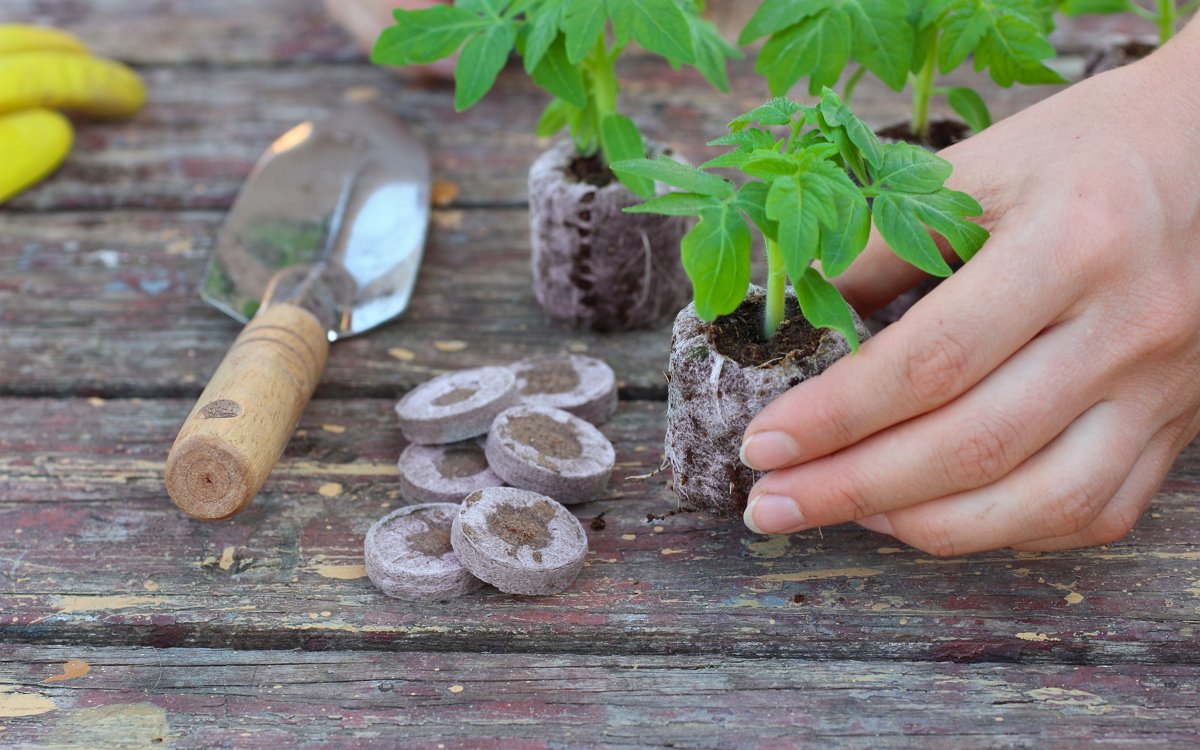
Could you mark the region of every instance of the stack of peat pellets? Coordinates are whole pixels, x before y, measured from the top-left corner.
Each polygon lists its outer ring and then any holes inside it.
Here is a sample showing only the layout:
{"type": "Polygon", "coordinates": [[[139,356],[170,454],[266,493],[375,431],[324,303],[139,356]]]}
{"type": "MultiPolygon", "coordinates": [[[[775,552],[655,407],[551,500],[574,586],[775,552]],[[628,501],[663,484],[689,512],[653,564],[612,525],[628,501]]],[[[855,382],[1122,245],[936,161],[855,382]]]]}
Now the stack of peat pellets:
{"type": "Polygon", "coordinates": [[[371,580],[388,596],[415,601],[436,601],[474,591],[487,582],[510,594],[543,595],[565,591],[579,574],[588,548],[582,524],[563,506],[594,500],[605,490],[615,463],[614,447],[595,426],[607,420],[618,406],[614,371],[603,361],[579,355],[556,355],[526,359],[507,367],[486,367],[445,373],[410,391],[396,406],[402,433],[411,442],[398,459],[402,498],[419,504],[406,506],[378,520],[367,533],[364,546],[366,571],[371,580]]]}

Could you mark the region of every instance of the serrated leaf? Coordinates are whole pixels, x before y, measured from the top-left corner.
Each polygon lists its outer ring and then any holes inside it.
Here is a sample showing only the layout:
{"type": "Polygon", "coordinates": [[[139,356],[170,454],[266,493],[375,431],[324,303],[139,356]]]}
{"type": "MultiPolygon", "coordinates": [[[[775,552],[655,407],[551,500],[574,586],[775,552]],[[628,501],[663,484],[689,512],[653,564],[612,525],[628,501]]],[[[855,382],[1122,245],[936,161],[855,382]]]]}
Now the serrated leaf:
{"type": "Polygon", "coordinates": [[[726,64],[726,58],[740,59],[743,55],[726,41],[711,22],[698,16],[689,16],[688,18],[692,33],[694,49],[696,54],[695,67],[708,82],[722,92],[729,92],[729,82],[726,64]]]}
{"type": "Polygon", "coordinates": [[[797,171],[798,165],[796,158],[790,155],[785,155],[772,150],[757,149],[747,154],[747,158],[741,166],[741,170],[747,175],[768,181],[776,178],[794,175],[797,171]]]}
{"type": "Polygon", "coordinates": [[[542,61],[544,56],[559,35],[559,22],[562,14],[561,7],[555,4],[533,18],[532,22],[528,24],[529,30],[525,42],[523,54],[523,61],[526,72],[532,75],[542,61]]]}
{"type": "Polygon", "coordinates": [[[553,42],[544,54],[540,63],[531,76],[534,82],[547,91],[577,107],[584,107],[588,105],[587,93],[583,77],[577,66],[572,65],[567,59],[564,42],[560,34],[553,42]]]}
{"type": "Polygon", "coordinates": [[[763,0],[742,31],[738,41],[739,45],[747,45],[759,38],[782,31],[827,8],[831,4],[826,0],[763,0]]]}
{"type": "Polygon", "coordinates": [[[784,260],[784,264],[790,278],[797,279],[817,256],[820,246],[821,224],[834,225],[837,220],[830,182],[818,175],[802,173],[795,176],[783,177],[774,181],[770,186],[766,203],[767,218],[778,223],[777,241],[784,260]]]}
{"type": "Polygon", "coordinates": [[[675,161],[661,155],[657,160],[639,159],[622,161],[611,164],[611,168],[623,179],[627,175],[659,181],[687,192],[697,193],[722,198],[733,196],[733,186],[728,180],[675,161]]]}
{"type": "Polygon", "coordinates": [[[778,224],[767,217],[766,204],[771,186],[763,182],[753,181],[744,184],[739,190],[732,203],[734,207],[746,214],[759,229],[767,239],[776,240],[778,235],[778,224]]]}
{"type": "Polygon", "coordinates": [[[769,131],[759,128],[747,128],[747,129],[730,133],[708,142],[708,146],[729,146],[754,149],[775,149],[779,143],[774,134],[769,131]]]}
{"type": "Polygon", "coordinates": [[[751,238],[749,230],[739,212],[728,205],[723,204],[715,208],[707,209],[700,214],[700,220],[681,241],[682,264],[693,285],[696,313],[703,320],[710,321],[734,311],[741,305],[749,288],[751,238]]]}
{"type": "Polygon", "coordinates": [[[759,53],[755,69],[767,79],[769,89],[774,96],[785,95],[799,80],[808,77],[810,93],[816,93],[823,87],[835,84],[849,61],[851,38],[851,27],[849,16],[840,7],[832,7],[817,15],[807,17],[799,23],[771,37],[759,53]]]}
{"type": "Polygon", "coordinates": [[[945,277],[951,275],[951,269],[941,255],[933,239],[918,217],[918,212],[913,203],[916,197],[902,193],[884,193],[874,199],[872,209],[875,225],[893,252],[902,259],[930,275],[945,277]]]}
{"type": "Polygon", "coordinates": [[[831,278],[842,274],[861,253],[868,242],[871,224],[871,211],[865,197],[852,184],[833,191],[837,222],[822,229],[819,260],[826,275],[831,278]]]}
{"type": "Polygon", "coordinates": [[[951,107],[966,123],[974,132],[978,133],[990,126],[992,121],[990,113],[986,104],[982,97],[974,90],[966,87],[955,87],[947,91],[947,102],[951,107]]]}
{"type": "Polygon", "coordinates": [[[857,352],[860,342],[849,306],[836,288],[822,277],[815,269],[809,267],[801,277],[792,279],[795,293],[803,315],[815,328],[826,328],[835,330],[843,335],[853,352],[857,352]]]}
{"type": "Polygon", "coordinates": [[[953,171],[952,165],[944,159],[922,148],[903,142],[884,145],[881,159],[873,174],[876,184],[888,190],[910,193],[930,193],[942,187],[953,171]]]}
{"type": "Polygon", "coordinates": [[[516,28],[511,21],[503,21],[489,27],[484,31],[468,41],[461,53],[455,68],[455,79],[456,83],[455,102],[456,111],[462,112],[477,102],[491,89],[499,73],[505,65],[516,40],[516,28]]]}
{"type": "Polygon", "coordinates": [[[904,86],[912,57],[915,38],[913,27],[908,21],[904,4],[895,0],[847,0],[844,6],[850,18],[852,27],[852,54],[855,60],[865,66],[890,88],[899,92],[904,86]]]}
{"type": "MultiPolygon", "coordinates": [[[[829,125],[842,128],[850,142],[858,151],[867,164],[877,165],[881,157],[881,143],[870,127],[855,115],[838,95],[829,88],[822,92],[819,108],[821,114],[829,125]]],[[[840,145],[839,150],[846,156],[845,147],[840,145]]]]}
{"type": "Polygon", "coordinates": [[[938,62],[940,70],[943,74],[955,68],[973,53],[983,39],[989,32],[991,25],[991,18],[988,10],[980,9],[973,13],[962,12],[950,15],[942,26],[942,33],[938,50],[938,62]]]}
{"type": "Polygon", "coordinates": [[[594,46],[598,38],[604,31],[608,17],[605,3],[601,0],[567,0],[563,7],[560,26],[566,38],[566,47],[568,59],[574,64],[578,64],[594,46]]]}
{"type": "MultiPolygon", "coordinates": [[[[644,158],[646,152],[644,142],[635,124],[626,116],[616,113],[610,113],[604,117],[600,124],[600,140],[605,159],[610,163],[644,158]]],[[[654,180],[629,174],[620,177],[622,183],[638,196],[644,198],[652,198],[656,192],[654,180]]]]}
{"type": "Polygon", "coordinates": [[[986,69],[993,80],[1002,87],[1009,87],[1015,82],[1049,82],[1050,78],[1062,80],[1059,76],[1039,62],[1054,56],[1054,50],[1045,37],[1039,25],[1019,16],[1008,14],[994,17],[991,28],[974,51],[975,70],[986,69]]]}
{"type": "Polygon", "coordinates": [[[802,105],[798,104],[783,96],[779,96],[739,116],[730,122],[728,127],[735,132],[739,132],[748,125],[755,122],[767,126],[779,126],[791,124],[793,114],[805,109],[802,105]]]}
{"type": "Polygon", "coordinates": [[[673,216],[696,216],[706,210],[719,207],[722,203],[718,198],[691,193],[680,193],[676,192],[657,197],[635,206],[624,209],[626,213],[649,213],[673,216]]]}
{"type": "Polygon", "coordinates": [[[392,65],[428,64],[453,55],[471,35],[487,28],[492,23],[471,12],[453,6],[439,5],[428,9],[417,11],[396,10],[394,14],[396,24],[384,30],[372,49],[371,59],[374,63],[392,65]]]}
{"type": "Polygon", "coordinates": [[[946,239],[954,251],[964,262],[971,259],[989,237],[988,231],[964,217],[978,215],[983,211],[978,203],[967,194],[943,188],[931,194],[910,197],[917,215],[922,222],[946,239]]]}
{"type": "Polygon", "coordinates": [[[745,163],[752,158],[748,151],[740,150],[734,150],[709,160],[700,165],[700,168],[706,170],[718,168],[723,168],[742,169],[745,163]]]}
{"type": "Polygon", "coordinates": [[[622,40],[634,39],[641,47],[661,55],[670,61],[693,64],[696,59],[688,18],[675,0],[604,0],[606,4],[618,38],[622,40]]]}
{"type": "Polygon", "coordinates": [[[554,97],[544,110],[536,124],[535,133],[538,137],[551,137],[568,125],[572,105],[554,97]]]}

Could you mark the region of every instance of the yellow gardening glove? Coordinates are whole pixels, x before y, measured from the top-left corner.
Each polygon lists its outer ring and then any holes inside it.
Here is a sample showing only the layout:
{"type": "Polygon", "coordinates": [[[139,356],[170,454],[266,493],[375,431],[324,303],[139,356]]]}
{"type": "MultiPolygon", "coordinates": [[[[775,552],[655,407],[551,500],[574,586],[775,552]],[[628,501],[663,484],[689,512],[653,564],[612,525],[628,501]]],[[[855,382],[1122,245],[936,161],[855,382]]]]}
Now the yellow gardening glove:
{"type": "Polygon", "coordinates": [[[0,24],[0,204],[52,173],[65,157],[73,141],[70,122],[54,109],[97,118],[122,118],[134,115],[145,102],[145,89],[139,77],[127,67],[119,63],[91,56],[81,42],[69,34],[49,28],[14,24],[0,24]]]}

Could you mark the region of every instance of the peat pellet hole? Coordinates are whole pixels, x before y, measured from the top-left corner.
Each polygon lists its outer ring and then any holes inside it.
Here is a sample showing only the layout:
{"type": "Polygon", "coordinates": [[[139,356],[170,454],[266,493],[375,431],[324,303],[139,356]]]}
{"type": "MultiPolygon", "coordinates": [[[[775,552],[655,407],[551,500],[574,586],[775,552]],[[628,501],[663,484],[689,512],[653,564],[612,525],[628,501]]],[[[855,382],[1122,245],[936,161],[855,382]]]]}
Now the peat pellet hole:
{"type": "Polygon", "coordinates": [[[464,388],[458,387],[434,399],[431,403],[436,406],[448,406],[464,402],[468,400],[478,393],[478,389],[464,388]]]}
{"type": "Polygon", "coordinates": [[[567,174],[577,182],[584,183],[603,188],[614,182],[615,176],[598,153],[587,157],[577,156],[573,158],[568,166],[567,174]]]}
{"type": "Polygon", "coordinates": [[[488,468],[486,456],[483,450],[477,443],[472,442],[448,447],[436,466],[438,472],[444,477],[450,479],[458,479],[475,476],[488,468]]]}
{"type": "Polygon", "coordinates": [[[970,129],[966,124],[956,120],[942,119],[935,119],[930,122],[930,133],[927,140],[920,139],[913,133],[910,123],[904,122],[886,127],[878,131],[877,135],[882,138],[892,139],[916,145],[923,145],[938,150],[945,148],[967,139],[970,134],[970,129]]]}
{"type": "Polygon", "coordinates": [[[559,394],[571,391],[580,385],[580,378],[574,367],[569,362],[552,360],[540,363],[526,370],[520,371],[520,377],[526,381],[520,391],[522,395],[545,394],[559,394]]]}
{"type": "MultiPolygon", "coordinates": [[[[554,506],[547,502],[541,501],[531,505],[521,506],[506,503],[499,506],[488,515],[487,524],[490,532],[512,547],[510,554],[515,555],[522,546],[536,551],[546,548],[552,540],[549,524],[556,514],[554,506]]],[[[540,553],[534,553],[535,560],[540,561],[540,553]]]]}
{"type": "MultiPolygon", "coordinates": [[[[764,297],[751,296],[731,314],[705,325],[705,331],[717,352],[744,367],[756,367],[785,358],[804,359],[816,352],[823,338],[822,330],[814,328],[801,317],[798,305],[791,297],[785,302],[785,319],[775,334],[768,340],[763,339],[764,311],[764,297]]],[[[702,359],[708,356],[708,351],[696,351],[696,358],[702,359]]]]}
{"type": "Polygon", "coordinates": [[[450,534],[430,526],[423,531],[417,532],[409,536],[406,541],[413,550],[430,557],[440,557],[452,551],[450,534]]]}
{"type": "Polygon", "coordinates": [[[583,447],[573,426],[568,423],[561,423],[548,416],[541,414],[525,414],[508,418],[508,430],[513,440],[530,447],[544,456],[565,460],[577,459],[583,455],[583,447]]]}

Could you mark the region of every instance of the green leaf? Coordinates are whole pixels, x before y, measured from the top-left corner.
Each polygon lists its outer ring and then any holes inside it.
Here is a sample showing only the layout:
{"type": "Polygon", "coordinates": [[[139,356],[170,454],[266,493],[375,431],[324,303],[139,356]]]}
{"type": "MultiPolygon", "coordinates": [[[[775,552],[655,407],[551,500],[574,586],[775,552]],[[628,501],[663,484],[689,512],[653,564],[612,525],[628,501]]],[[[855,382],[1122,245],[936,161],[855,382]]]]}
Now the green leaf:
{"type": "Polygon", "coordinates": [[[560,35],[547,50],[531,77],[536,84],[551,93],[577,107],[585,107],[589,103],[583,77],[578,68],[568,61],[563,39],[560,35]]]}
{"type": "Polygon", "coordinates": [[[669,60],[693,64],[696,60],[689,22],[686,15],[675,0],[605,0],[618,40],[634,39],[641,47],[661,55],[669,60]]]}
{"type": "Polygon", "coordinates": [[[974,51],[975,70],[986,69],[993,80],[1002,87],[1010,87],[1014,82],[1029,83],[1040,83],[1064,80],[1060,76],[1044,66],[1039,61],[1053,57],[1055,53],[1038,24],[1017,15],[1007,14],[994,17],[991,28],[974,51]]]}
{"type": "Polygon", "coordinates": [[[967,194],[943,188],[931,194],[910,197],[915,206],[918,217],[923,222],[947,240],[955,252],[964,262],[970,260],[990,236],[987,230],[963,217],[982,214],[982,209],[976,201],[967,194]]]}
{"type": "Polygon", "coordinates": [[[696,313],[702,320],[710,321],[734,311],[741,305],[748,290],[750,277],[751,234],[739,212],[729,205],[723,204],[717,207],[704,210],[700,216],[700,220],[682,240],[681,247],[683,266],[693,285],[696,313]]]}
{"type": "MultiPolygon", "coordinates": [[[[626,116],[616,113],[610,113],[603,118],[600,125],[600,140],[605,159],[610,163],[631,160],[644,159],[646,152],[644,142],[635,124],[626,116]]],[[[656,188],[654,180],[635,175],[618,175],[624,185],[641,198],[651,198],[655,196],[656,188]]]]}
{"type": "MultiPolygon", "coordinates": [[[[830,89],[825,89],[822,93],[819,106],[820,112],[828,125],[841,128],[849,140],[867,163],[873,166],[877,165],[881,157],[882,149],[880,141],[871,128],[855,115],[838,95],[830,89]]],[[[847,155],[845,146],[838,145],[845,159],[847,155]]]]}
{"type": "Polygon", "coordinates": [[[983,98],[975,90],[965,87],[954,87],[947,91],[947,102],[955,112],[959,114],[971,129],[977,133],[982,131],[991,125],[991,115],[983,98]]]}
{"type": "Polygon", "coordinates": [[[448,57],[458,50],[470,35],[487,28],[491,22],[473,13],[453,6],[438,5],[426,10],[416,11],[396,10],[394,14],[396,24],[385,29],[374,46],[371,57],[373,63],[392,65],[427,64],[448,57]]]}
{"type": "Polygon", "coordinates": [[[572,64],[578,64],[594,46],[597,40],[604,30],[608,19],[605,3],[601,0],[566,0],[560,26],[566,38],[567,55],[572,64]]]}
{"type": "Polygon", "coordinates": [[[833,196],[837,220],[835,224],[824,228],[821,233],[820,256],[823,271],[830,278],[838,276],[847,269],[865,248],[869,238],[871,223],[871,211],[866,199],[854,184],[834,190],[833,196]]]}
{"type": "Polygon", "coordinates": [[[654,198],[641,204],[623,209],[628,213],[651,213],[672,216],[696,216],[707,210],[720,207],[721,201],[714,197],[690,193],[681,193],[675,192],[654,198]]]}
{"type": "Polygon", "coordinates": [[[516,41],[516,27],[511,21],[503,21],[491,26],[468,42],[463,49],[455,69],[456,92],[455,97],[456,111],[462,112],[477,102],[491,89],[499,73],[505,65],[516,41]]]}
{"type": "Polygon", "coordinates": [[[1132,3],[1128,0],[1065,0],[1061,6],[1061,11],[1068,16],[1099,14],[1111,14],[1131,11],[1132,3]]]}
{"type": "Polygon", "coordinates": [[[841,8],[833,7],[818,15],[807,17],[799,23],[771,37],[759,53],[755,70],[766,77],[771,94],[778,96],[784,95],[802,78],[808,77],[810,93],[820,92],[821,87],[835,84],[849,61],[851,40],[850,18],[841,8]]]}
{"type": "Polygon", "coordinates": [[[915,39],[913,27],[908,21],[904,3],[893,0],[848,0],[844,5],[852,24],[852,54],[855,60],[865,66],[890,88],[899,91],[904,87],[912,58],[915,39]]]}
{"type": "Polygon", "coordinates": [[[776,240],[778,235],[778,223],[769,219],[766,212],[766,204],[769,196],[770,186],[764,182],[753,181],[744,184],[739,190],[732,204],[736,208],[746,214],[767,239],[776,240]]]}
{"type": "Polygon", "coordinates": [[[695,67],[714,87],[723,92],[729,92],[729,81],[726,66],[726,58],[740,59],[743,55],[725,40],[711,22],[698,16],[688,15],[696,56],[695,67]]]}
{"type": "Polygon", "coordinates": [[[823,10],[831,4],[826,0],[763,0],[756,11],[748,21],[739,38],[738,43],[744,46],[759,38],[782,31],[823,10]]]}
{"type": "Polygon", "coordinates": [[[930,275],[945,277],[951,275],[951,269],[941,255],[932,237],[918,218],[917,210],[913,203],[920,197],[901,193],[884,193],[874,199],[872,208],[875,224],[893,252],[904,260],[930,275]]]}
{"type": "Polygon", "coordinates": [[[820,248],[821,225],[836,225],[837,219],[832,189],[829,181],[814,173],[802,173],[798,175],[780,178],[771,183],[766,203],[767,218],[778,223],[777,241],[784,259],[784,264],[790,278],[798,279],[817,256],[820,248]]]}
{"type": "Polygon", "coordinates": [[[526,72],[532,75],[542,61],[544,56],[558,37],[559,31],[559,23],[562,13],[561,6],[554,5],[535,16],[529,24],[529,30],[523,53],[523,61],[526,72]]]}
{"type": "Polygon", "coordinates": [[[539,137],[549,137],[556,134],[568,125],[572,107],[566,102],[555,97],[547,106],[540,117],[536,125],[535,134],[539,137]]]}
{"type": "Polygon", "coordinates": [[[741,171],[750,176],[769,181],[777,178],[795,175],[798,169],[797,161],[794,156],[782,154],[772,150],[757,149],[746,154],[747,158],[741,165],[741,171]]]}
{"type": "Polygon", "coordinates": [[[661,155],[657,160],[638,159],[615,162],[610,165],[614,172],[624,180],[627,175],[651,179],[690,192],[722,198],[731,197],[734,189],[728,180],[680,163],[661,155]]]}
{"type": "Polygon", "coordinates": [[[822,277],[815,269],[809,267],[800,278],[793,278],[793,286],[803,315],[814,327],[832,329],[842,334],[853,352],[857,352],[860,342],[849,306],[836,288],[822,277]]]}
{"type": "Polygon", "coordinates": [[[779,96],[739,116],[729,123],[729,129],[737,133],[750,124],[755,122],[767,126],[780,126],[790,124],[794,114],[805,109],[802,105],[798,104],[783,96],[779,96]]]}
{"type": "Polygon", "coordinates": [[[881,160],[874,172],[875,183],[888,190],[910,193],[929,193],[941,188],[952,173],[953,167],[948,161],[924,149],[904,142],[884,145],[881,160]]]}
{"type": "Polygon", "coordinates": [[[728,133],[707,143],[710,146],[729,146],[752,149],[773,149],[780,145],[774,134],[769,131],[759,128],[747,128],[747,129],[728,133]]]}
{"type": "Polygon", "coordinates": [[[510,4],[511,0],[457,0],[457,6],[466,10],[491,16],[493,21],[498,20],[506,7],[510,4]]]}
{"type": "Polygon", "coordinates": [[[981,10],[975,13],[959,13],[950,15],[942,26],[942,34],[938,50],[938,61],[941,72],[946,73],[955,68],[976,50],[983,39],[988,33],[991,26],[991,16],[985,11],[981,10]]]}

